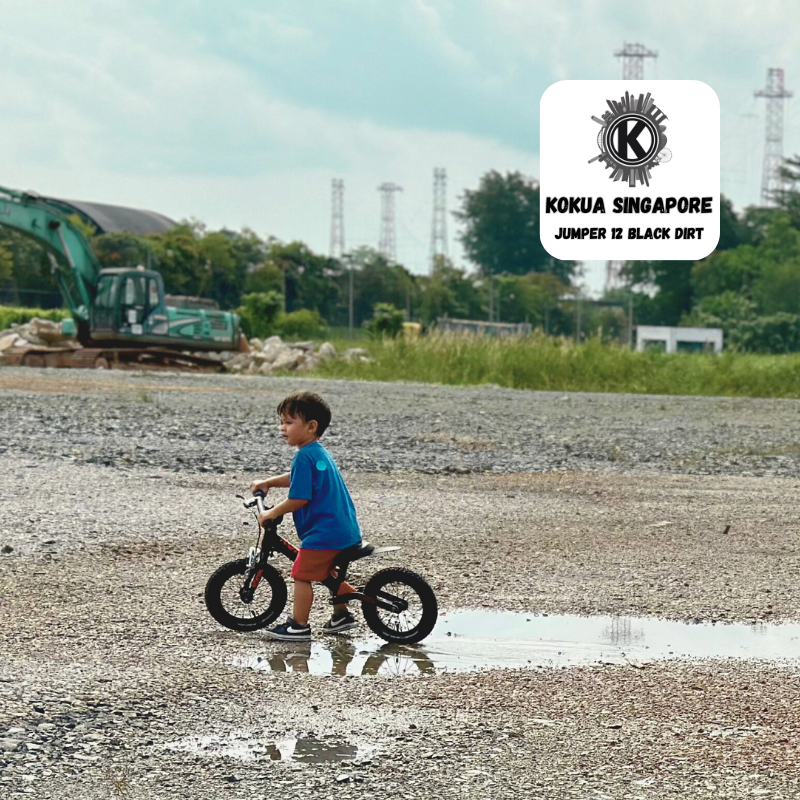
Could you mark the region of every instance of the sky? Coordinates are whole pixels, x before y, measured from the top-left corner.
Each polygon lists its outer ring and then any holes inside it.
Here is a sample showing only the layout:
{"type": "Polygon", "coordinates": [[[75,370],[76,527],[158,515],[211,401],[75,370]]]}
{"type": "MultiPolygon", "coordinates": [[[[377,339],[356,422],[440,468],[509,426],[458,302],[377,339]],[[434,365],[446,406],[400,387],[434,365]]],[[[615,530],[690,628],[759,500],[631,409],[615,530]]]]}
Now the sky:
{"type": "MultiPolygon", "coordinates": [[[[626,42],[641,42],[659,55],[645,64],[645,78],[702,80],[715,89],[721,104],[722,189],[738,209],[759,202],[765,121],[764,101],[754,98],[771,66],[785,69],[786,87],[799,95],[785,102],[784,154],[800,153],[800,21],[796,0],[672,0],[668,2],[604,0],[239,0],[235,4],[209,0],[58,0],[4,0],[0,36],[0,185],[61,197],[153,209],[177,220],[197,218],[213,229],[249,227],[264,237],[303,241],[320,253],[329,252],[332,178],[344,179],[345,248],[379,244],[381,182],[392,181],[404,189],[396,195],[397,259],[415,273],[427,272],[430,249],[434,167],[447,169],[448,211],[457,210],[465,190],[477,189],[481,176],[491,169],[538,177],[539,100],[546,87],[561,79],[621,79],[621,63],[613,54],[626,42]]],[[[603,263],[587,262],[584,277],[586,290],[597,293],[603,285],[603,263]]],[[[468,268],[458,243],[458,222],[448,217],[448,251],[458,265],[468,268]]]]}

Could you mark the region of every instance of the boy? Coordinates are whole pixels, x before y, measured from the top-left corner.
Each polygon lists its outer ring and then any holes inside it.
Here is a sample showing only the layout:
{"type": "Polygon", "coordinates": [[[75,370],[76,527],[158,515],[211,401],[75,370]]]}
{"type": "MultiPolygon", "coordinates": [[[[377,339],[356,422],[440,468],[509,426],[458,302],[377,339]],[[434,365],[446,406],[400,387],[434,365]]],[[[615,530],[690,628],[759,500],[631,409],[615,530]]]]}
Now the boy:
{"type": "MultiPolygon", "coordinates": [[[[298,392],[285,398],[278,406],[281,434],[288,445],[297,447],[290,473],[271,477],[251,485],[251,492],[262,491],[266,494],[271,488],[289,488],[288,499],[263,513],[259,518],[260,524],[291,511],[301,544],[300,551],[290,573],[295,585],[292,618],[265,633],[271,638],[288,641],[308,641],[312,637],[308,619],[313,600],[312,582],[324,581],[331,573],[333,562],[340,551],[361,542],[361,535],[352,500],[335,463],[327,451],[318,441],[329,425],[331,418],[330,408],[316,393],[298,392]]],[[[336,633],[356,627],[356,620],[344,604],[334,607],[333,617],[322,627],[324,633],[336,633]]],[[[341,595],[355,590],[345,581],[340,588],[341,595]]]]}

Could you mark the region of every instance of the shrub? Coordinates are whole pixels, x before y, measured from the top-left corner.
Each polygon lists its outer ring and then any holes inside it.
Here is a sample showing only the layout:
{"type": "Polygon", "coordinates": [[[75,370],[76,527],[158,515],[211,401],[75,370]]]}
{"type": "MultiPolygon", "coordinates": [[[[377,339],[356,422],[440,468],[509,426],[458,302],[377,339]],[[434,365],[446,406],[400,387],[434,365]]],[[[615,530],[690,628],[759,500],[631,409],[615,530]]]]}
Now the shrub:
{"type": "Polygon", "coordinates": [[[393,305],[388,303],[377,303],[374,307],[373,315],[372,319],[363,324],[371,338],[376,339],[381,339],[385,337],[396,338],[402,330],[404,318],[403,312],[398,309],[393,305]]]}
{"type": "Polygon", "coordinates": [[[8,329],[12,324],[23,324],[29,321],[35,317],[54,321],[58,322],[66,318],[71,318],[71,313],[65,309],[51,309],[47,310],[36,308],[24,308],[0,306],[0,331],[8,329]]]}
{"type": "Polygon", "coordinates": [[[283,302],[281,295],[274,291],[247,294],[242,297],[242,305],[236,310],[240,317],[243,331],[250,338],[257,337],[262,338],[272,335],[275,331],[275,323],[283,302]]]}
{"type": "Polygon", "coordinates": [[[286,338],[293,339],[312,339],[324,337],[327,331],[327,323],[316,310],[301,309],[293,312],[278,314],[275,325],[275,332],[286,338]]]}
{"type": "Polygon", "coordinates": [[[765,353],[789,353],[800,352],[800,315],[784,312],[780,312],[767,316],[756,316],[754,302],[730,292],[726,292],[720,295],[704,298],[693,311],[682,319],[682,324],[694,325],[702,327],[718,327],[723,329],[725,349],[740,352],[765,353]]]}

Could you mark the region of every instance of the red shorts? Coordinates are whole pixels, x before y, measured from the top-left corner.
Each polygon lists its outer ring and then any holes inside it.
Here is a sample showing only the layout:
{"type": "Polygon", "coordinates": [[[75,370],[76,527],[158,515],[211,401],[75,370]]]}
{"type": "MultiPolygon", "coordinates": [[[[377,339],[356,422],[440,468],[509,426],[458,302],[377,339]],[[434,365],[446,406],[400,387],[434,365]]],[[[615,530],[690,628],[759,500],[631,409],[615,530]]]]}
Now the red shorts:
{"type": "Polygon", "coordinates": [[[301,548],[291,570],[291,578],[302,581],[313,582],[321,582],[331,575],[334,560],[342,550],[318,550],[301,548]]]}

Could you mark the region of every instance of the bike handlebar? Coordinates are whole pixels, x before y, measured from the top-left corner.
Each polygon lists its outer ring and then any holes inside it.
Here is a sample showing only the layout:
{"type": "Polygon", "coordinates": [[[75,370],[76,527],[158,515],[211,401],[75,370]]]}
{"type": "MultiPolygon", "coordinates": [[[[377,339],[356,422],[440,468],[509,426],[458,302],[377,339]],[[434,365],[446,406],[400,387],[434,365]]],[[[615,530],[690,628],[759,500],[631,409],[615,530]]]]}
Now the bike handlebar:
{"type": "MultiPolygon", "coordinates": [[[[259,516],[271,507],[265,506],[264,501],[266,496],[262,491],[257,491],[252,498],[248,499],[241,495],[235,495],[240,499],[242,499],[244,507],[248,509],[255,508],[259,516]]],[[[282,516],[267,522],[271,522],[276,526],[281,524],[283,520],[283,514],[282,516]]]]}

